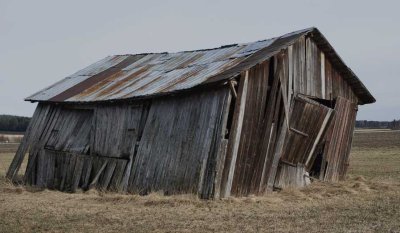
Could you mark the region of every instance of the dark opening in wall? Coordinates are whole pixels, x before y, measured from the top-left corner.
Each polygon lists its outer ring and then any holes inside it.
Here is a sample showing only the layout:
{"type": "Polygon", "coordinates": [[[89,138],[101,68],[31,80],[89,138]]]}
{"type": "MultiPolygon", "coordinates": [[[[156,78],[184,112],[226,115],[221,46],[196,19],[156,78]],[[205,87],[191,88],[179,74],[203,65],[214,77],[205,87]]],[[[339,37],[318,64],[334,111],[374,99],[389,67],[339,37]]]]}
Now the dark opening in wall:
{"type": "Polygon", "coordinates": [[[310,176],[314,177],[318,179],[320,177],[322,165],[323,159],[323,154],[325,142],[322,145],[318,146],[318,150],[316,151],[316,155],[311,168],[310,171],[310,176]]]}
{"type": "MultiPolygon", "coordinates": [[[[235,98],[236,97],[232,95],[231,103],[230,103],[228,116],[227,121],[225,135],[224,139],[229,139],[230,133],[231,133],[231,129],[232,125],[234,112],[236,104],[236,101],[237,97],[235,98]]],[[[238,85],[235,85],[234,87],[236,91],[237,94],[238,92],[238,85]]]]}
{"type": "Polygon", "coordinates": [[[307,97],[323,105],[333,109],[335,106],[336,100],[327,100],[314,97],[307,97]]]}

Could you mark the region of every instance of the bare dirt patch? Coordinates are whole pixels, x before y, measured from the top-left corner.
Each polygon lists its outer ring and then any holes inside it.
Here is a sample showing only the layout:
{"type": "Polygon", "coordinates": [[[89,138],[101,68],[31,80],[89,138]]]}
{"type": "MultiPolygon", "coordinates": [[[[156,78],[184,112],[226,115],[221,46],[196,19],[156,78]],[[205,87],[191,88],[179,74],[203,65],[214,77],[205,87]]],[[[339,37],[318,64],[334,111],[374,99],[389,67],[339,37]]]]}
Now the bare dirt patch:
{"type": "Polygon", "coordinates": [[[3,177],[12,157],[11,153],[0,154],[0,232],[400,232],[400,132],[356,132],[354,142],[348,179],[344,182],[334,184],[315,182],[308,187],[300,190],[287,190],[258,197],[232,198],[215,201],[203,201],[191,195],[163,196],[157,193],[145,196],[104,193],[93,190],[83,193],[70,194],[47,190],[39,191],[9,184],[3,177]]]}

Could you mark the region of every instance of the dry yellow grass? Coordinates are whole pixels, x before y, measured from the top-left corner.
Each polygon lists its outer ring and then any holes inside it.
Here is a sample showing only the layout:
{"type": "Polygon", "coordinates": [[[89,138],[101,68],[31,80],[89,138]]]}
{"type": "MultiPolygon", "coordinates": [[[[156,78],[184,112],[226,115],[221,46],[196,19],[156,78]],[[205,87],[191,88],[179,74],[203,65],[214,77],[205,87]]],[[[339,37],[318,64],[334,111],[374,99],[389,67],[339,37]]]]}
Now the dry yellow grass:
{"type": "Polygon", "coordinates": [[[356,133],[351,158],[351,164],[348,181],[334,184],[315,182],[310,186],[301,190],[288,190],[259,197],[236,198],[214,201],[204,201],[190,195],[170,196],[166,197],[156,193],[147,196],[127,195],[108,193],[100,193],[94,190],[84,193],[68,194],[55,191],[41,191],[12,186],[4,180],[4,172],[11,160],[12,154],[0,154],[0,232],[400,232],[400,132],[364,132],[356,133]]]}

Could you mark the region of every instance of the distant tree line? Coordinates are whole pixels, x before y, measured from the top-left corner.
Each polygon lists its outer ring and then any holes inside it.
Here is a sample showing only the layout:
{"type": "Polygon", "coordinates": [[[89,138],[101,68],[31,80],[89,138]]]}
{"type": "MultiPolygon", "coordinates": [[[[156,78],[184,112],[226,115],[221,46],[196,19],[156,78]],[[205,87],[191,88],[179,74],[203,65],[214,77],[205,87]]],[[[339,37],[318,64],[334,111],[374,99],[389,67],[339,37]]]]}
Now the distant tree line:
{"type": "Polygon", "coordinates": [[[394,129],[399,130],[400,128],[400,120],[392,120],[394,121],[390,122],[389,127],[390,129],[394,129]]]}
{"type": "Polygon", "coordinates": [[[356,128],[368,128],[387,129],[400,129],[400,120],[386,121],[373,121],[361,120],[357,120],[356,123],[356,128]]]}
{"type": "Polygon", "coordinates": [[[27,127],[29,123],[30,119],[29,117],[25,117],[9,115],[0,115],[0,131],[22,132],[26,131],[27,127]]]}

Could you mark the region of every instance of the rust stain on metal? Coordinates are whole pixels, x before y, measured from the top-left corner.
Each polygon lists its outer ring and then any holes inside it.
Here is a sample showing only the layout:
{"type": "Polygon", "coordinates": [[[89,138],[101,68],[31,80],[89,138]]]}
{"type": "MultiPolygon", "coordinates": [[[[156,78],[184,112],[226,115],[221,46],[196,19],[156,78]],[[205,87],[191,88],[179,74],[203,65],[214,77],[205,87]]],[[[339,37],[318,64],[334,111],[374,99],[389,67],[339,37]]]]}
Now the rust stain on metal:
{"type": "Polygon", "coordinates": [[[127,72],[125,72],[121,70],[118,72],[114,74],[105,80],[101,82],[100,82],[76,96],[77,98],[81,98],[95,94],[98,96],[106,96],[112,93],[118,93],[117,89],[126,86],[127,83],[130,82],[136,78],[150,69],[151,65],[148,65],[144,67],[126,77],[121,79],[122,80],[116,80],[125,74],[127,72]],[[109,86],[105,85],[109,84],[109,86]]]}
{"type": "Polygon", "coordinates": [[[119,71],[123,68],[136,61],[139,58],[136,56],[130,56],[124,60],[114,67],[112,67],[98,74],[93,76],[78,84],[64,91],[50,99],[50,101],[60,102],[65,100],[80,93],[99,82],[106,79],[107,78],[111,75],[119,71]]]}

